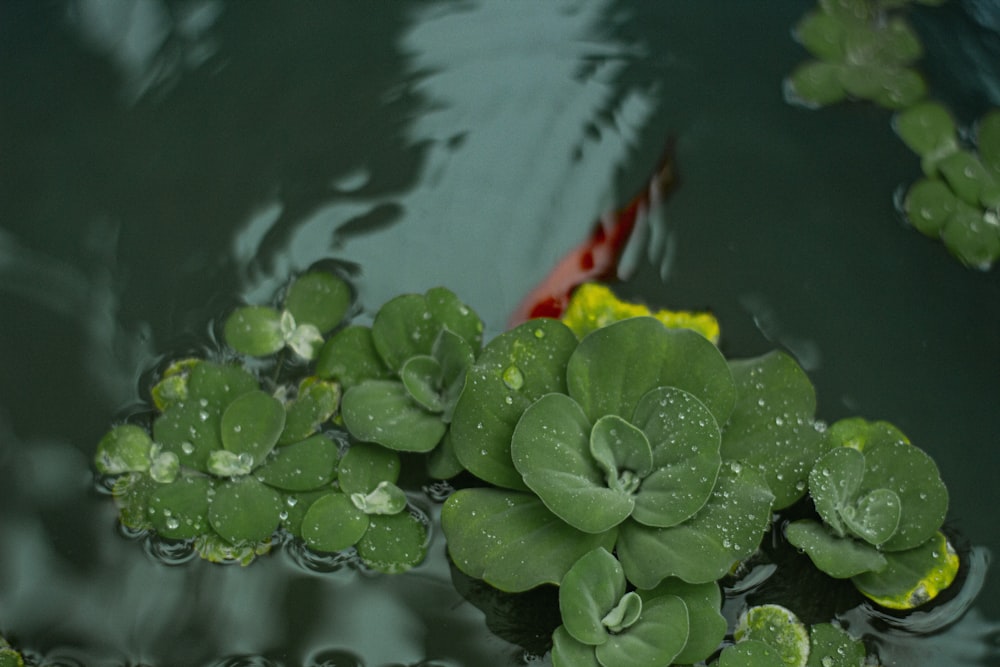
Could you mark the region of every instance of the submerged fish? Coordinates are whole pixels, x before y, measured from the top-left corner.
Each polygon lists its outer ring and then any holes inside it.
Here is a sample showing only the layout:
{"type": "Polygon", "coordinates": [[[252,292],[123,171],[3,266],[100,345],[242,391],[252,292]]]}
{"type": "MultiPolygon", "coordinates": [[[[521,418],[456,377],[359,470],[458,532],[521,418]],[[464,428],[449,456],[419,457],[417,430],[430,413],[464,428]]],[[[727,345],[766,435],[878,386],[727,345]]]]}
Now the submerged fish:
{"type": "Polygon", "coordinates": [[[639,220],[653,206],[662,201],[676,183],[673,155],[673,140],[668,144],[656,168],[644,187],[624,207],[604,214],[596,222],[588,238],[564,256],[540,284],[524,299],[511,316],[508,324],[513,327],[529,319],[540,317],[561,317],[574,290],[584,282],[608,280],[614,277],[623,251],[639,220]]]}

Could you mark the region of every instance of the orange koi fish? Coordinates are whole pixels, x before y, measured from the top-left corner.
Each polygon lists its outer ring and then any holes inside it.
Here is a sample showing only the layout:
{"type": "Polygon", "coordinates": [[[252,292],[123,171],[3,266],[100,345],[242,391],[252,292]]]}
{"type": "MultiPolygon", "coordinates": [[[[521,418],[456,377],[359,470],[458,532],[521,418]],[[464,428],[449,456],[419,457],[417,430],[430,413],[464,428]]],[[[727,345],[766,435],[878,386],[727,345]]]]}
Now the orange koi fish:
{"type": "Polygon", "coordinates": [[[589,281],[606,281],[613,278],[626,245],[638,222],[651,207],[661,202],[676,184],[673,155],[674,141],[670,140],[654,172],[644,188],[623,207],[602,215],[596,222],[588,238],[564,256],[542,282],[522,301],[509,320],[510,328],[538,316],[559,318],[568,304],[571,294],[579,285],[589,281]]]}

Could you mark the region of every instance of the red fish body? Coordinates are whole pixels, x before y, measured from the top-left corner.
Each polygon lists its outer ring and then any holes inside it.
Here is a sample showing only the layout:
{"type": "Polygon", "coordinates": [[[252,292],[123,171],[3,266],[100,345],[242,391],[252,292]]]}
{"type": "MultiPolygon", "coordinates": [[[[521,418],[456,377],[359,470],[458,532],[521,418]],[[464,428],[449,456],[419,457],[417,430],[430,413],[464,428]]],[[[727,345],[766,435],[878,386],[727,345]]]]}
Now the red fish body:
{"type": "Polygon", "coordinates": [[[623,207],[602,215],[596,222],[588,238],[564,256],[540,284],[522,301],[509,320],[511,327],[536,317],[560,317],[564,311],[575,288],[587,281],[605,281],[613,278],[623,251],[638,222],[651,206],[661,201],[677,182],[673,160],[673,145],[670,141],[656,169],[644,188],[623,207]]]}

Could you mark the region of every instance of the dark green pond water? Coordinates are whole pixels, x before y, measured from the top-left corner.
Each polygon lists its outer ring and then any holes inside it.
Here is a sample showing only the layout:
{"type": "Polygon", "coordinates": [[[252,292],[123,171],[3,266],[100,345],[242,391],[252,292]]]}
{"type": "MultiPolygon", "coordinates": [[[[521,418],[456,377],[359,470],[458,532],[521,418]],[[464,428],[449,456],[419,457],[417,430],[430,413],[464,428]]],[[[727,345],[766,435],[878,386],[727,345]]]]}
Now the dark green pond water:
{"type": "MultiPolygon", "coordinates": [[[[823,420],[855,415],[892,421],[935,458],[952,495],[947,526],[967,564],[944,603],[901,618],[861,606],[841,618],[853,632],[866,635],[887,666],[1000,665],[1000,585],[989,561],[999,550],[1000,274],[969,271],[900,221],[893,194],[919,177],[919,161],[890,130],[890,113],[858,103],[812,112],[785,103],[781,79],[806,56],[789,31],[812,2],[530,2],[313,3],[138,0],[4,0],[0,13],[0,633],[44,665],[547,665],[538,643],[525,610],[545,610],[545,599],[492,610],[490,631],[482,611],[457,591],[437,533],[427,563],[403,577],[375,576],[329,562],[306,567],[293,549],[279,549],[245,569],[151,551],[143,541],[120,534],[112,500],[96,491],[90,464],[97,441],[114,421],[140,409],[150,373],[165,360],[217,347],[213,324],[240,300],[265,301],[293,272],[332,256],[354,276],[364,314],[398,293],[449,285],[498,333],[515,305],[588,230],[595,217],[625,200],[645,180],[669,135],[675,136],[682,183],[627,257],[636,270],[618,291],[657,307],[711,308],[720,319],[727,356],[751,356],[779,346],[795,354],[815,382],[823,420]]],[[[1000,3],[952,0],[947,6],[910,14],[928,49],[923,66],[931,88],[967,124],[1000,101],[1000,3]]]]}

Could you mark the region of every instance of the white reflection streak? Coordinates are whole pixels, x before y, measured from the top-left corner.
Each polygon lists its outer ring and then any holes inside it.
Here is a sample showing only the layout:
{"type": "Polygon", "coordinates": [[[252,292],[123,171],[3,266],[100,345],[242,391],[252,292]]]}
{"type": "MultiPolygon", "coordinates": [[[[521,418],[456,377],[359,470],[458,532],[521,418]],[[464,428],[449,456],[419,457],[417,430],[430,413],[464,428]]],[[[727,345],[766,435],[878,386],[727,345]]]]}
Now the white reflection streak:
{"type": "MultiPolygon", "coordinates": [[[[136,396],[138,375],[143,362],[151,357],[151,337],[145,325],[140,332],[128,332],[117,320],[118,298],[112,287],[112,277],[108,269],[94,269],[91,276],[71,265],[25,247],[10,233],[0,229],[0,290],[46,308],[56,314],[78,323],[84,335],[84,351],[81,363],[111,408],[116,408],[136,396]]],[[[103,250],[113,247],[116,239],[98,239],[103,250]]]]}
{"type": "MultiPolygon", "coordinates": [[[[419,292],[440,284],[450,286],[466,303],[482,305],[488,331],[501,331],[514,307],[565,253],[582,241],[599,215],[619,205],[614,188],[614,176],[655,106],[647,94],[637,92],[622,100],[611,100],[617,58],[633,55],[625,45],[598,41],[593,28],[603,20],[605,1],[573,5],[526,2],[417,6],[411,28],[401,39],[400,50],[409,57],[410,76],[419,76],[414,91],[430,102],[408,128],[411,142],[432,144],[419,185],[395,201],[407,212],[404,222],[386,231],[351,237],[332,253],[364,268],[359,287],[361,302],[371,311],[402,291],[419,292]],[[599,138],[585,138],[584,128],[608,106],[616,108],[615,126],[599,138]],[[592,76],[580,77],[581,63],[608,57],[592,76]],[[582,157],[574,162],[573,154],[582,147],[582,157]]],[[[292,271],[331,254],[330,230],[379,202],[354,200],[324,206],[298,226],[285,253],[292,271]]]]}

